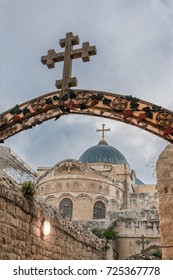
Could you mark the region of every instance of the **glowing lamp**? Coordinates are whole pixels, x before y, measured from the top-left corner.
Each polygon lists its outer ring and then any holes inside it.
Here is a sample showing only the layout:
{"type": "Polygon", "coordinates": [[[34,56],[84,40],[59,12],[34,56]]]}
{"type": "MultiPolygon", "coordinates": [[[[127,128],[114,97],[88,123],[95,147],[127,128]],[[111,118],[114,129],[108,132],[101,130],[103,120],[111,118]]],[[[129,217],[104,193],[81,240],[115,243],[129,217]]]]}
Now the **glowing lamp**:
{"type": "Polygon", "coordinates": [[[50,234],[50,223],[47,221],[45,221],[43,225],[43,234],[46,236],[50,234]]]}

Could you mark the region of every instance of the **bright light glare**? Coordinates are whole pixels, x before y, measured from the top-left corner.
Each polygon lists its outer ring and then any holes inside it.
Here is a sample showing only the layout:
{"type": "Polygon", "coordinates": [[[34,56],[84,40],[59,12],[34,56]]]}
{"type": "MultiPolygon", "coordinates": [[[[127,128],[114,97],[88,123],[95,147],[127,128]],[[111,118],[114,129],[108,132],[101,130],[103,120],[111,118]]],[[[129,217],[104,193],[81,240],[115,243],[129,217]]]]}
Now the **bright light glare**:
{"type": "Polygon", "coordinates": [[[50,234],[50,223],[47,221],[45,221],[43,227],[43,232],[45,236],[46,234],[46,236],[50,234]]]}

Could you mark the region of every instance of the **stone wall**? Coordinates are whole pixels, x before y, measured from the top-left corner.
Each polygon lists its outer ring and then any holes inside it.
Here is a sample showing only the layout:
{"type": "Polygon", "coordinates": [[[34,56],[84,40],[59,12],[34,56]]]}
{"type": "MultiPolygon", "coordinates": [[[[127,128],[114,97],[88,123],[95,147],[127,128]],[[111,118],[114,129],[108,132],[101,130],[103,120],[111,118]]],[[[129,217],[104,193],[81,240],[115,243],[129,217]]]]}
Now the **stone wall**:
{"type": "Polygon", "coordinates": [[[128,210],[118,211],[110,214],[110,224],[109,226],[113,227],[115,231],[119,232],[119,241],[118,243],[119,259],[125,259],[132,255],[140,253],[143,245],[136,243],[141,240],[141,236],[144,235],[145,239],[149,241],[149,244],[144,244],[144,250],[155,245],[158,246],[160,245],[159,219],[158,215],[158,211],[153,209],[137,209],[135,210],[128,210]]]}
{"type": "Polygon", "coordinates": [[[160,228],[161,233],[162,251],[163,259],[166,260],[173,260],[173,145],[171,144],[170,143],[160,155],[156,165],[157,181],[158,196],[159,204],[160,228]]]}
{"type": "Polygon", "coordinates": [[[130,200],[131,208],[136,209],[146,208],[153,209],[157,209],[158,207],[158,196],[157,192],[143,192],[139,193],[131,193],[130,196],[130,200]]]}
{"type": "Polygon", "coordinates": [[[105,254],[103,249],[104,243],[90,232],[86,230],[81,226],[64,219],[58,211],[54,208],[45,204],[40,200],[34,200],[31,202],[24,198],[18,185],[17,185],[2,172],[0,175],[0,259],[81,259],[104,259],[105,254]],[[50,222],[51,228],[50,234],[46,237],[43,233],[43,227],[44,221],[50,222]]]}
{"type": "Polygon", "coordinates": [[[133,255],[140,253],[142,248],[141,244],[137,244],[137,241],[140,240],[141,236],[144,235],[145,239],[149,241],[150,243],[144,246],[144,249],[149,250],[149,248],[160,248],[160,239],[159,224],[159,220],[158,211],[154,209],[129,209],[125,210],[110,212],[108,213],[106,221],[102,220],[98,220],[85,222],[81,222],[83,226],[92,229],[96,228],[103,229],[109,228],[114,229],[115,232],[118,232],[118,239],[116,249],[118,253],[118,259],[122,260],[127,258],[133,255]]]}

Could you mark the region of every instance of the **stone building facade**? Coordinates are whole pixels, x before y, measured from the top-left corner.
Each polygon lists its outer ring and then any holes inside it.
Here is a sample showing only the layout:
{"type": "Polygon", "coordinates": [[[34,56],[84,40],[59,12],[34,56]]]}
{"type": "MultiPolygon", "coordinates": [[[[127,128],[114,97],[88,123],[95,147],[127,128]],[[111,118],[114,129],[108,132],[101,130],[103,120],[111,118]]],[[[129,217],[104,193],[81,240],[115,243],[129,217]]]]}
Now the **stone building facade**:
{"type": "Polygon", "coordinates": [[[66,159],[58,163],[51,168],[44,167],[37,169],[37,192],[36,194],[37,200],[32,208],[27,200],[21,196],[20,188],[7,176],[3,172],[0,174],[1,208],[0,228],[1,238],[1,258],[17,258],[17,254],[23,259],[31,258],[35,259],[44,257],[46,259],[101,259],[105,258],[110,259],[125,259],[145,251],[152,253],[160,253],[161,250],[157,192],[156,185],[146,185],[137,178],[135,172],[130,166],[123,154],[115,148],[109,145],[102,136],[102,140],[98,144],[91,147],[84,152],[78,160],[72,159],[66,159]],[[90,232],[94,230],[110,230],[118,233],[116,241],[110,241],[107,245],[107,252],[103,254],[103,249],[97,238],[95,240],[92,233],[90,232]],[[42,231],[42,222],[47,218],[52,224],[53,232],[50,239],[43,238],[42,231]],[[57,248],[52,256],[46,251],[49,245],[52,249],[55,244],[57,248]],[[81,252],[77,252],[74,246],[81,248],[81,252]],[[11,247],[16,247],[19,251],[14,252],[11,247]],[[56,238],[60,235],[62,242],[56,238]],[[10,246],[10,238],[13,239],[10,246]],[[43,247],[46,252],[43,254],[43,247]],[[22,251],[25,247],[25,253],[22,251]]]}
{"type": "Polygon", "coordinates": [[[160,250],[160,239],[158,209],[158,203],[156,185],[146,185],[136,178],[135,171],[131,169],[130,165],[121,152],[111,146],[103,139],[96,145],[91,147],[84,152],[78,160],[70,159],[63,160],[51,168],[38,168],[37,172],[38,176],[38,188],[37,195],[42,197],[46,203],[60,210],[63,215],[91,230],[96,228],[101,229],[111,228],[118,233],[118,246],[119,250],[118,254],[120,259],[124,259],[134,254],[140,253],[142,248],[138,241],[143,234],[148,243],[144,248],[149,250],[153,248],[160,250]]]}

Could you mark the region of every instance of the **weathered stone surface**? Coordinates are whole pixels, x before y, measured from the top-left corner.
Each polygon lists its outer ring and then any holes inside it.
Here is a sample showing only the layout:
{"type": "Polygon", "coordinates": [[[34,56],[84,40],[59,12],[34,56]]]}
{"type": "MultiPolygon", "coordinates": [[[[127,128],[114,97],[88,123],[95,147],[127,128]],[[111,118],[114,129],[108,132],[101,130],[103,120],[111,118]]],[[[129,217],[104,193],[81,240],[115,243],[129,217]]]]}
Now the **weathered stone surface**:
{"type": "Polygon", "coordinates": [[[63,218],[57,209],[44,204],[42,201],[34,200],[31,202],[24,198],[19,187],[13,182],[4,176],[4,180],[1,180],[0,185],[0,259],[70,259],[104,259],[104,249],[101,240],[90,232],[85,230],[82,226],[75,224],[68,220],[63,218]],[[43,223],[45,220],[49,221],[51,225],[51,233],[47,236],[43,236],[43,223]]]}
{"type": "Polygon", "coordinates": [[[173,174],[173,145],[171,144],[170,143],[160,155],[157,161],[156,167],[157,177],[157,185],[159,204],[160,229],[161,233],[162,253],[164,261],[165,260],[173,260],[173,228],[172,224],[173,218],[173,182],[172,178],[173,174]]]}
{"type": "Polygon", "coordinates": [[[161,245],[160,244],[159,217],[157,209],[128,209],[126,210],[108,212],[106,220],[102,221],[97,220],[87,221],[75,221],[81,223],[84,227],[92,229],[102,229],[109,228],[114,229],[115,232],[118,232],[118,237],[116,246],[116,250],[118,253],[118,259],[122,260],[133,255],[139,254],[142,248],[141,244],[137,244],[137,242],[143,234],[150,244],[145,245],[145,249],[149,249],[154,247],[157,248],[161,245]]]}

